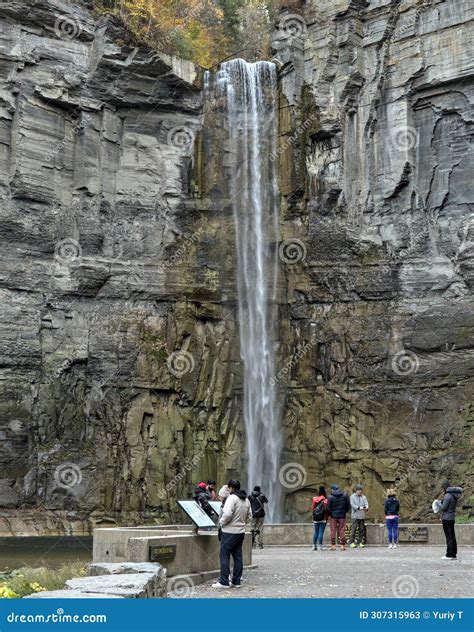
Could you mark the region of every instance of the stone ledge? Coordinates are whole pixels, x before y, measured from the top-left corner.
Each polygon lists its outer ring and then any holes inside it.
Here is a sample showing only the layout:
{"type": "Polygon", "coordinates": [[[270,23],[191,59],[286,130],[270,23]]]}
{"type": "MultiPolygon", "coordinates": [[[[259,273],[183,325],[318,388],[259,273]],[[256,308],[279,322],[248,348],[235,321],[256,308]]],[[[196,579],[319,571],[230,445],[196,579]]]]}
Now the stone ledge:
{"type": "Polygon", "coordinates": [[[39,592],[22,598],[27,599],[102,599],[107,598],[114,599],[126,598],[120,595],[102,593],[84,592],[84,591],[72,589],[64,589],[62,590],[39,592]]]}
{"type": "Polygon", "coordinates": [[[87,593],[97,593],[117,595],[127,598],[153,598],[166,596],[166,588],[165,581],[166,575],[160,567],[160,572],[150,572],[115,574],[99,575],[82,578],[71,579],[66,582],[67,588],[87,593]]]}

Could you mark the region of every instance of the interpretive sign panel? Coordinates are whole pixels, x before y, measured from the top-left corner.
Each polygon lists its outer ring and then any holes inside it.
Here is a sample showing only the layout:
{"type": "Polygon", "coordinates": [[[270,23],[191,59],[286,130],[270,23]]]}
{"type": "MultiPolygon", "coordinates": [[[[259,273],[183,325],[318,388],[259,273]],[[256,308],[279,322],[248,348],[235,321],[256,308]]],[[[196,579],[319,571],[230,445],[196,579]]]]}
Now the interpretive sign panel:
{"type": "Polygon", "coordinates": [[[209,501],[209,503],[215,513],[218,515],[220,514],[221,504],[221,502],[219,501],[209,501]]]}
{"type": "Polygon", "coordinates": [[[428,526],[406,525],[399,525],[399,541],[408,542],[424,542],[428,541],[428,526]]]}
{"type": "Polygon", "coordinates": [[[149,562],[159,562],[164,560],[173,559],[176,557],[176,544],[169,545],[150,545],[149,550],[149,562]]]}
{"type": "Polygon", "coordinates": [[[199,528],[214,527],[216,526],[212,519],[210,518],[198,504],[196,501],[184,501],[178,500],[177,502],[181,509],[185,512],[195,525],[199,528]]]}

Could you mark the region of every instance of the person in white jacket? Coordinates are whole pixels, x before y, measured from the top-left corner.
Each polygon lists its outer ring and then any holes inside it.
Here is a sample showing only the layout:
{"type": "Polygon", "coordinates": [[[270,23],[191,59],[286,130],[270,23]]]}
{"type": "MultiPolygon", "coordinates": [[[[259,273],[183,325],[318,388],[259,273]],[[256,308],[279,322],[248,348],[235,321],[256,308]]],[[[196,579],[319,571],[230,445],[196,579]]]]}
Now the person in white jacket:
{"type": "Polygon", "coordinates": [[[217,589],[226,589],[231,587],[240,587],[243,568],[243,560],[242,547],[245,536],[246,525],[252,518],[251,506],[245,491],[240,489],[240,482],[232,479],[228,484],[230,493],[225,502],[222,514],[219,520],[219,526],[221,530],[220,569],[220,580],[211,586],[217,589]],[[232,583],[229,585],[230,561],[231,555],[233,559],[233,568],[232,583]]]}
{"type": "Polygon", "coordinates": [[[350,496],[351,510],[351,515],[352,521],[350,539],[350,547],[355,548],[358,543],[360,548],[364,547],[366,543],[366,535],[365,518],[369,508],[368,499],[363,493],[363,487],[360,483],[355,486],[355,492],[350,496]],[[356,532],[358,535],[358,542],[356,542],[356,532]]]}

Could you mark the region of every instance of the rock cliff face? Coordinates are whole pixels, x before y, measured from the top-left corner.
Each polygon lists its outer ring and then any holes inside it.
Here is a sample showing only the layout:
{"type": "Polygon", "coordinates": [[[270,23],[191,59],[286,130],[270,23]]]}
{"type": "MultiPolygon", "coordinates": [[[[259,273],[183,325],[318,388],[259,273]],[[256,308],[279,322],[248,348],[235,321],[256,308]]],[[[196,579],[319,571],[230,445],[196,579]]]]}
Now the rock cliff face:
{"type": "MultiPolygon", "coordinates": [[[[242,380],[236,321],[233,227],[229,204],[210,183],[209,165],[203,125],[202,71],[193,65],[132,45],[118,23],[92,13],[91,7],[57,0],[37,0],[26,7],[18,0],[7,0],[1,4],[0,61],[1,338],[0,501],[3,531],[84,531],[99,521],[135,522],[157,516],[161,522],[176,518],[175,497],[184,497],[199,477],[228,478],[245,468],[241,391],[242,380]]],[[[282,195],[280,259],[279,388],[283,405],[286,512],[292,517],[307,517],[307,500],[316,484],[365,482],[375,517],[380,517],[383,488],[398,483],[405,517],[424,516],[440,479],[448,475],[470,488],[468,460],[473,418],[474,322],[472,302],[474,226],[468,190],[472,163],[472,70],[469,66],[468,2],[339,1],[330,3],[307,2],[301,15],[281,13],[274,54],[281,63],[280,144],[278,155],[282,195]]]]}
{"type": "MultiPolygon", "coordinates": [[[[384,488],[396,484],[400,490],[404,518],[424,516],[445,474],[473,490],[469,464],[472,447],[474,346],[473,275],[474,233],[473,196],[470,181],[473,166],[472,133],[473,68],[469,60],[473,8],[465,1],[363,0],[306,3],[303,15],[283,13],[274,49],[281,64],[281,175],[284,216],[282,237],[293,250],[290,265],[286,266],[287,291],[282,328],[286,357],[291,358],[297,348],[306,349],[288,373],[282,386],[286,391],[285,427],[287,436],[284,462],[304,464],[305,472],[298,477],[306,485],[320,481],[350,483],[363,481],[372,504],[371,517],[380,515],[384,488]]],[[[304,512],[308,490],[295,488],[287,500],[290,513],[304,512]]]]}

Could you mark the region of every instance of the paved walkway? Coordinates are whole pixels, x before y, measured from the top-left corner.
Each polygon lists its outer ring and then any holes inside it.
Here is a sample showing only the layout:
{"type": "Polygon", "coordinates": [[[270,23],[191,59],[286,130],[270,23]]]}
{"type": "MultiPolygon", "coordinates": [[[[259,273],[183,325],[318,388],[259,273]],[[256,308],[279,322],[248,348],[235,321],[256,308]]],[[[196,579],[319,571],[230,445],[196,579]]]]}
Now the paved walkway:
{"type": "Polygon", "coordinates": [[[440,559],[446,550],[442,547],[406,545],[393,550],[380,547],[371,547],[332,552],[328,550],[314,552],[308,547],[270,547],[254,552],[253,561],[259,568],[245,571],[241,589],[217,590],[211,588],[211,581],[193,588],[192,598],[328,598],[413,597],[428,598],[451,597],[471,597],[474,566],[474,549],[470,547],[460,547],[457,561],[444,561],[440,559]]]}

